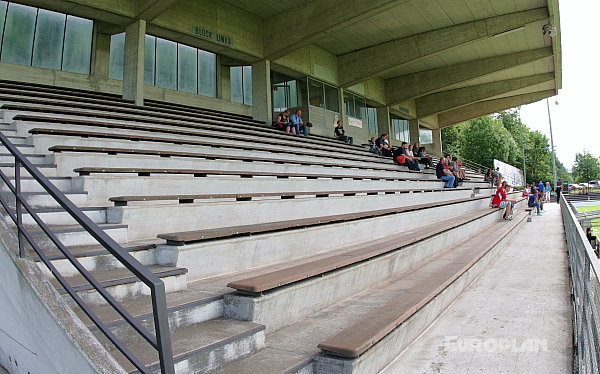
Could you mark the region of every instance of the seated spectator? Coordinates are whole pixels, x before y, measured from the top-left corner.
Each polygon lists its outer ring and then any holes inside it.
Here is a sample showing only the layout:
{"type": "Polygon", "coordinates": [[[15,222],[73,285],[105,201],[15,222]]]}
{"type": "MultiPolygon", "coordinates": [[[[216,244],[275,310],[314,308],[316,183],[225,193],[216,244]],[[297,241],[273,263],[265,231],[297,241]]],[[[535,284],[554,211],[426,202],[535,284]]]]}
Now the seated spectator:
{"type": "Polygon", "coordinates": [[[493,169],[491,173],[492,177],[492,185],[495,186],[500,187],[501,181],[502,176],[499,170],[499,167],[497,167],[494,171],[493,169]]]}
{"type": "Polygon", "coordinates": [[[294,128],[296,136],[302,133],[306,138],[308,135],[308,127],[312,127],[312,124],[308,123],[305,123],[301,116],[302,116],[302,112],[299,108],[294,115],[290,116],[291,126],[294,128]]]}
{"type": "Polygon", "coordinates": [[[537,194],[533,193],[529,195],[528,200],[528,206],[533,208],[534,207],[536,208],[536,212],[538,216],[541,216],[542,215],[540,207],[540,204],[537,197],[537,194]]]}
{"type": "Polygon", "coordinates": [[[334,131],[334,135],[336,139],[343,141],[348,144],[353,144],[353,138],[345,135],[345,131],[343,128],[342,122],[341,120],[337,120],[337,125],[334,131]]]}
{"type": "Polygon", "coordinates": [[[457,157],[452,157],[451,159],[450,166],[451,170],[456,177],[457,177],[459,182],[462,182],[465,176],[464,174],[464,170],[461,170],[462,165],[459,162],[457,157]]]}
{"type": "Polygon", "coordinates": [[[512,220],[512,206],[514,202],[507,200],[507,194],[509,191],[509,187],[506,182],[502,182],[500,186],[497,190],[495,194],[493,195],[492,200],[490,206],[493,208],[498,208],[505,209],[502,217],[506,220],[512,220]]]}
{"type": "Polygon", "coordinates": [[[368,142],[370,148],[369,151],[372,152],[376,153],[379,155],[381,155],[381,149],[377,146],[375,137],[372,137],[368,142]]]}
{"type": "Polygon", "coordinates": [[[484,182],[487,182],[491,184],[493,183],[492,173],[492,169],[490,168],[488,168],[488,170],[484,176],[484,182]]]}
{"type": "Polygon", "coordinates": [[[376,140],[376,144],[379,149],[381,149],[381,155],[385,157],[392,157],[393,155],[393,150],[389,142],[388,138],[388,134],[383,134],[376,140]]]}
{"type": "Polygon", "coordinates": [[[410,169],[408,170],[413,170],[420,171],[420,169],[418,165],[418,161],[417,159],[409,148],[407,142],[402,142],[400,149],[400,154],[406,156],[405,162],[405,166],[406,166],[410,169]]]}
{"type": "Polygon", "coordinates": [[[442,180],[446,182],[445,183],[444,188],[454,188],[455,178],[449,170],[445,168],[445,167],[447,163],[447,159],[443,157],[442,157],[436,166],[436,174],[437,178],[442,180]]]}
{"type": "Polygon", "coordinates": [[[527,197],[529,196],[531,191],[529,185],[526,185],[523,191],[522,196],[523,197],[527,197]]]}
{"type": "Polygon", "coordinates": [[[277,128],[281,130],[284,130],[289,133],[291,130],[289,115],[289,110],[287,109],[281,113],[277,116],[276,120],[273,124],[273,127],[277,128]]]}
{"type": "MultiPolygon", "coordinates": [[[[424,164],[426,169],[433,168],[433,166],[432,157],[428,154],[426,153],[425,148],[426,147],[422,146],[417,149],[417,154],[415,155],[419,157],[419,162],[423,164],[424,164]]],[[[413,151],[414,153],[414,149],[413,147],[413,151]]]]}

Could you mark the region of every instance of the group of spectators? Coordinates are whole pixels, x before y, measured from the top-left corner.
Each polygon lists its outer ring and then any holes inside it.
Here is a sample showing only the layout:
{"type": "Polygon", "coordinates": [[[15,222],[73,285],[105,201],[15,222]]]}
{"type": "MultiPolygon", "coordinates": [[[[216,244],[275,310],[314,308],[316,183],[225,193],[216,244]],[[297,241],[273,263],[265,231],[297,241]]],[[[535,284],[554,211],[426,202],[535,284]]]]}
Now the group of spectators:
{"type": "Polygon", "coordinates": [[[444,188],[456,188],[465,178],[465,169],[460,162],[457,157],[453,157],[451,154],[447,154],[440,159],[436,167],[436,174],[437,178],[443,180],[445,183],[444,188]]]}
{"type": "MultiPolygon", "coordinates": [[[[551,193],[552,189],[549,182],[544,183],[541,181],[536,185],[535,183],[527,186],[523,191],[522,197],[527,198],[527,205],[531,208],[536,208],[536,214],[539,216],[543,215],[544,211],[544,203],[551,202],[551,193]]],[[[493,196],[490,205],[493,208],[504,208],[505,210],[503,218],[507,220],[512,220],[512,209],[516,201],[507,199],[508,194],[512,187],[505,181],[501,181],[496,192],[493,196]]],[[[501,175],[497,178],[501,179],[501,175]]],[[[560,191],[556,192],[560,195],[560,191]]],[[[557,195],[557,203],[559,197],[557,195]]]]}
{"type": "Polygon", "coordinates": [[[298,135],[303,134],[306,138],[308,135],[308,128],[313,126],[310,122],[305,122],[302,118],[302,110],[298,109],[295,113],[290,116],[288,108],[276,117],[276,121],[273,122],[273,127],[277,128],[291,134],[298,135]]]}

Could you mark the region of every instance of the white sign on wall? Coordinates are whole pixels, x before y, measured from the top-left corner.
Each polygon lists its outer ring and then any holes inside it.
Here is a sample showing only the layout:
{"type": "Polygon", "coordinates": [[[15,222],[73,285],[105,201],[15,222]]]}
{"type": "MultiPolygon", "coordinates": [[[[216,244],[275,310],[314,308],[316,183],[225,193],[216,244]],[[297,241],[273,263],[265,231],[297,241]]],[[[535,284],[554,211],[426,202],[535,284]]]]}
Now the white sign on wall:
{"type": "Polygon", "coordinates": [[[356,127],[361,128],[363,127],[362,120],[356,118],[350,117],[348,117],[348,125],[356,127]]]}
{"type": "Polygon", "coordinates": [[[514,166],[507,164],[498,160],[494,160],[494,169],[498,168],[503,177],[510,185],[515,186],[523,186],[525,185],[522,171],[514,166]]]}

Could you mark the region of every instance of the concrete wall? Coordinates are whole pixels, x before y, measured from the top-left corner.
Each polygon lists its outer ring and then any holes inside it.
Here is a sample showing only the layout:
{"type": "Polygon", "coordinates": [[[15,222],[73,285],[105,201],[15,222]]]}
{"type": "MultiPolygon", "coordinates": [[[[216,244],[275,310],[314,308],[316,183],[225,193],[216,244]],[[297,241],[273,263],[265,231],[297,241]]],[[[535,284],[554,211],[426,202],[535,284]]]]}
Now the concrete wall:
{"type": "Polygon", "coordinates": [[[64,303],[60,297],[45,279],[44,275],[32,261],[20,259],[16,256],[14,236],[3,219],[0,223],[0,305],[0,364],[13,374],[41,373],[45,374],[88,373],[119,373],[124,372],[75,315],[64,303]]]}

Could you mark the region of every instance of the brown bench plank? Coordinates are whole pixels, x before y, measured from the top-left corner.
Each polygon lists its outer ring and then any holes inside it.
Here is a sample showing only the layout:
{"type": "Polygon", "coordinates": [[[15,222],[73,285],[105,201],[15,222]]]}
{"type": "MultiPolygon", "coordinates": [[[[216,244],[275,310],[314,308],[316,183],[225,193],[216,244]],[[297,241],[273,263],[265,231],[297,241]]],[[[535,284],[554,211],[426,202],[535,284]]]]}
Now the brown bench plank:
{"type": "MultiPolygon", "coordinates": [[[[447,251],[436,259],[437,263],[429,263],[423,266],[424,270],[418,269],[412,272],[405,273],[401,278],[407,285],[406,291],[391,300],[382,307],[376,309],[366,314],[363,318],[322,342],[317,346],[326,353],[347,358],[354,358],[361,355],[399,326],[467,271],[501,240],[512,226],[504,225],[497,233],[496,237],[491,239],[486,245],[482,246],[480,241],[476,240],[460,243],[459,251],[447,251]],[[427,266],[435,268],[435,271],[427,270],[427,266]]],[[[524,213],[514,224],[525,218],[524,213]]]]}
{"type": "Polygon", "coordinates": [[[399,234],[390,236],[376,242],[371,242],[366,245],[362,244],[353,249],[342,254],[337,254],[299,265],[252,277],[231,282],[227,286],[235,289],[253,293],[259,293],[271,290],[343,267],[353,264],[402,248],[443,232],[463,225],[481,218],[487,215],[497,213],[497,211],[484,208],[460,219],[448,220],[442,224],[431,227],[418,227],[399,234]]]}
{"type": "Polygon", "coordinates": [[[197,230],[182,232],[160,234],[156,237],[167,240],[167,244],[180,246],[190,242],[197,242],[205,240],[214,239],[225,238],[238,235],[259,234],[277,230],[311,226],[381,216],[389,214],[393,214],[455,204],[482,199],[489,199],[489,195],[480,197],[467,198],[451,200],[434,203],[428,203],[409,206],[382,209],[346,214],[333,215],[292,220],[266,223],[201,230],[197,230]]]}
{"type": "Polygon", "coordinates": [[[221,155],[197,152],[185,152],[120,148],[79,146],[73,146],[57,145],[49,148],[49,151],[56,152],[86,152],[90,153],[129,154],[154,155],[165,157],[181,157],[245,161],[254,161],[280,163],[284,163],[315,166],[314,165],[335,167],[348,168],[371,170],[398,171],[413,173],[419,173],[418,171],[406,170],[401,170],[395,165],[384,166],[370,165],[350,165],[338,162],[318,161],[312,161],[280,158],[257,156],[251,156],[221,155]]]}

